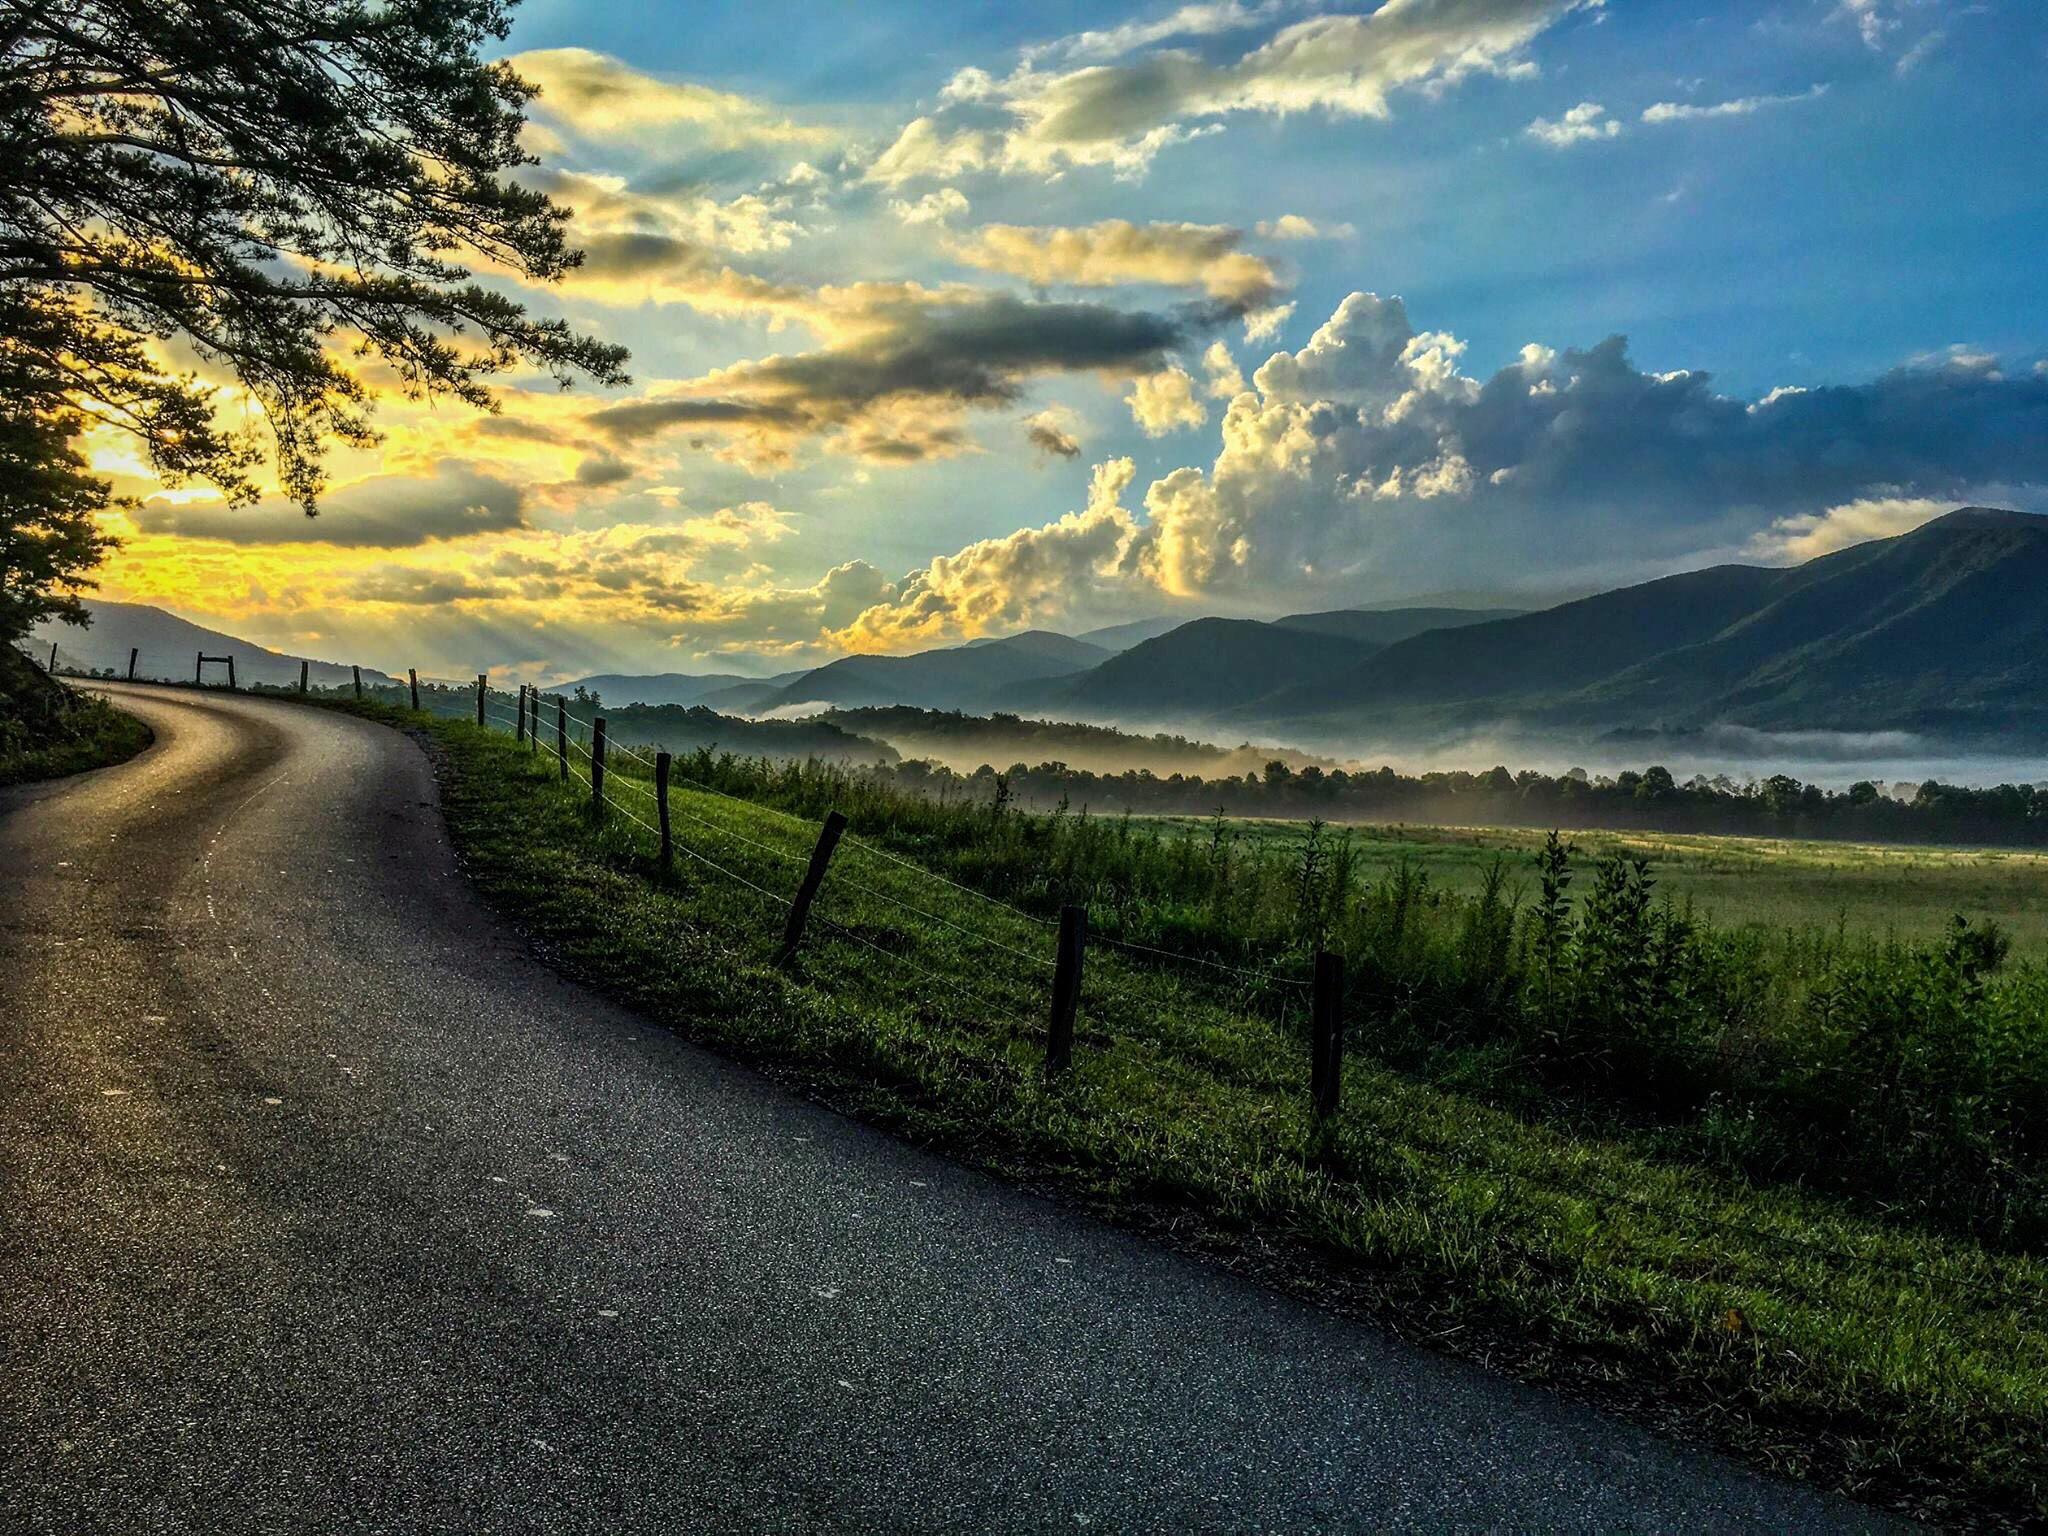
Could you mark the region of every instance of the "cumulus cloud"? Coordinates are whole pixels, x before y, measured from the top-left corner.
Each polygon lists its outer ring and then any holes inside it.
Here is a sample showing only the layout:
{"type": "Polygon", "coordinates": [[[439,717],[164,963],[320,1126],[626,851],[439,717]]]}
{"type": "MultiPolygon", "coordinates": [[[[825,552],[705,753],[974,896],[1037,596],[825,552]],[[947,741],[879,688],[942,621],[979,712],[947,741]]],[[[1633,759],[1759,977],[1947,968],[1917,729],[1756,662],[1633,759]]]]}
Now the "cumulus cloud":
{"type": "Polygon", "coordinates": [[[902,224],[912,226],[942,226],[953,220],[965,217],[970,210],[969,199],[955,187],[943,187],[914,200],[893,199],[888,206],[902,224]]]}
{"type": "Polygon", "coordinates": [[[1206,392],[1213,398],[1228,400],[1245,388],[1245,381],[1226,343],[1219,340],[1212,343],[1205,352],[1202,360],[1206,378],[1206,392]]]}
{"type": "Polygon", "coordinates": [[[1084,227],[1030,227],[992,223],[948,244],[951,255],[972,266],[1013,275],[1040,287],[1062,284],[1090,287],[1143,283],[1200,290],[1237,314],[1268,304],[1280,283],[1268,262],[1239,248],[1244,231],[1229,226],[1182,223],[1136,224],[1116,218],[1084,227]]]}
{"type": "Polygon", "coordinates": [[[1525,135],[1554,148],[1561,148],[1618,137],[1621,131],[1620,123],[1607,117],[1601,103],[1580,102],[1555,120],[1537,118],[1524,129],[1525,135]]]}
{"type": "Polygon", "coordinates": [[[1825,83],[1817,83],[1805,91],[1776,95],[1758,95],[1708,104],[1694,104],[1665,101],[1652,104],[1641,112],[1641,121],[1647,124],[1718,119],[1751,115],[1768,107],[1816,99],[1826,94],[1828,88],[1825,83]]]}
{"type": "Polygon", "coordinates": [[[1035,624],[1086,606],[1091,594],[1117,587],[1136,525],[1120,500],[1136,475],[1130,459],[1115,459],[1096,466],[1086,506],[1042,527],[1022,529],[1003,538],[979,541],[908,575],[883,600],[866,609],[833,637],[834,642],[852,650],[890,650],[1035,624]]]}
{"type": "MultiPolygon", "coordinates": [[[[1122,496],[1095,499],[1086,539],[1070,520],[1013,536],[1037,552],[1040,572],[1058,551],[1083,551],[1072,594],[1083,610],[1185,597],[1232,606],[1357,602],[1456,587],[1540,589],[1566,578],[1635,580],[1735,550],[1753,559],[1793,560],[1904,530],[1967,499],[2025,503],[2048,485],[2048,375],[1959,349],[1917,361],[1862,384],[1773,391],[1752,401],[1719,394],[1705,372],[1638,368],[1620,336],[1583,349],[1531,346],[1484,380],[1462,371],[1463,343],[1447,332],[1416,330],[1400,298],[1352,293],[1301,349],[1273,353],[1224,409],[1218,454],[1206,468],[1176,468],[1144,489],[1142,516],[1121,512],[1122,496]]],[[[976,632],[989,622],[1057,622],[1058,587],[1040,582],[1013,608],[999,598],[1002,539],[949,558],[946,580],[905,582],[919,597],[909,637],[976,632]]]]}
{"type": "Polygon", "coordinates": [[[1207,421],[1207,409],[1196,396],[1193,378],[1178,366],[1136,379],[1128,401],[1133,419],[1148,437],[1161,437],[1181,429],[1199,427],[1207,421]]]}
{"type": "Polygon", "coordinates": [[[151,498],[129,514],[140,531],[252,545],[318,543],[353,548],[400,548],[521,528],[526,525],[521,488],[464,463],[451,461],[430,476],[379,475],[338,488],[323,496],[320,516],[308,518],[295,502],[272,500],[244,509],[223,504],[151,498]]]}
{"type": "Polygon", "coordinates": [[[914,119],[870,167],[871,178],[892,185],[922,176],[954,177],[977,169],[1053,176],[1070,166],[1108,166],[1127,176],[1142,173],[1157,153],[1240,114],[1282,115],[1318,109],[1333,116],[1387,118],[1395,91],[1440,92],[1475,74],[1521,76],[1535,72],[1524,53],[1533,39],[1567,15],[1599,0],[1391,0],[1368,14],[1320,15],[1282,27],[1249,51],[1215,61],[1184,49],[1164,48],[1116,62],[1044,70],[1031,58],[1005,79],[970,69],[954,77],[938,112],[914,119]]]}
{"type": "Polygon", "coordinates": [[[1952,501],[1926,498],[1861,498],[1823,511],[1781,518],[1751,539],[1746,554],[1769,564],[1797,563],[1861,543],[1906,533],[1955,508],[1952,501]]]}

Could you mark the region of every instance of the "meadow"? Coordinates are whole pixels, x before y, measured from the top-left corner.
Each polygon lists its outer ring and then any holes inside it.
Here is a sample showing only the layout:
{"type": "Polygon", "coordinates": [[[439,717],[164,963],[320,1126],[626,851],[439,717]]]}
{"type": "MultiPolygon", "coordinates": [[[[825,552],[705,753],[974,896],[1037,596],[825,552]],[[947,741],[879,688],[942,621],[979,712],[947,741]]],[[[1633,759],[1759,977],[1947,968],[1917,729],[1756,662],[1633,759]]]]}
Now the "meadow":
{"type": "MultiPolygon", "coordinates": [[[[1621,853],[1651,860],[1661,894],[1691,905],[1701,919],[1725,926],[1816,927],[1876,938],[1927,939],[1939,935],[1956,915],[1999,924],[2021,955],[2048,954],[2048,855],[2016,849],[1900,845],[1726,835],[1567,829],[1576,850],[1570,865],[1585,884],[1600,859],[1621,853]]],[[[1440,890],[1468,896],[1482,891],[1496,858],[1506,856],[1514,878],[1527,885],[1546,834],[1533,829],[1410,825],[1345,826],[1366,868],[1376,874],[1407,861],[1440,890]]],[[[1293,820],[1235,819],[1229,823],[1235,834],[1284,847],[1299,844],[1307,823],[1293,820]]],[[[1165,817],[1155,823],[1172,836],[1192,827],[1207,835],[1207,818],[1165,817]]]]}

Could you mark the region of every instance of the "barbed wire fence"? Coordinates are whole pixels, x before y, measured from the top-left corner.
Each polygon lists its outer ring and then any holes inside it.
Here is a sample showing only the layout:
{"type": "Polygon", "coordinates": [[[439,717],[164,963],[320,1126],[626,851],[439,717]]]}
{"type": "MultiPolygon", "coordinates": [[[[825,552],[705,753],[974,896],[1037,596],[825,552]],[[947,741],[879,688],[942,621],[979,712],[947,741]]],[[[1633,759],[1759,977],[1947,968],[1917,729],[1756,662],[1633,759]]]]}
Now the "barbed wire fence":
{"type": "MultiPolygon", "coordinates": [[[[366,679],[355,667],[350,684],[313,689],[304,662],[296,684],[233,683],[232,659],[199,656],[191,682],[140,676],[132,653],[126,679],[204,688],[207,663],[225,664],[233,691],[327,696],[382,702],[508,734],[535,759],[554,762],[558,779],[587,794],[586,812],[601,824],[614,816],[653,842],[655,866],[667,872],[676,858],[759,898],[787,921],[776,963],[788,965],[812,926],[928,985],[943,989],[1024,1039],[1043,1039],[1045,1073],[1054,1079],[1070,1071],[1088,947],[1100,946],[1207,982],[1284,996],[1308,1014],[1309,1105],[1318,1127],[1326,1127],[1343,1109],[1345,1077],[1345,962],[1330,951],[1315,952],[1309,979],[1090,932],[1084,907],[1066,904],[1055,921],[853,834],[835,810],[822,823],[675,772],[674,754],[609,740],[606,716],[577,714],[566,697],[521,685],[516,695],[491,690],[486,673],[468,682],[366,679]],[[828,878],[840,900],[857,895],[937,926],[986,954],[1025,964],[1038,987],[1050,983],[1041,1022],[1032,1024],[1015,994],[1030,987],[987,971],[977,986],[864,933],[858,915],[812,910],[828,878]],[[670,792],[677,785],[779,822],[814,841],[808,856],[702,814],[670,792]],[[678,818],[712,838],[803,871],[795,890],[784,892],[732,866],[737,855],[718,856],[675,832],[678,818]],[[834,857],[842,846],[939,894],[920,902],[880,887],[878,874],[865,879],[834,857]],[[950,915],[932,909],[955,896],[1015,928],[1009,935],[994,933],[970,919],[964,903],[950,915]],[[988,984],[1011,980],[1009,1001],[991,994],[988,984]],[[1052,939],[1049,953],[1028,947],[1030,934],[1052,939]]],[[[1853,1266],[2029,1307],[2041,1306],[2048,1286],[1995,1270],[1982,1250],[1970,1249],[1983,1273],[1925,1267],[1747,1222],[1687,1213],[1702,1258],[1720,1254],[1705,1239],[1735,1239],[1837,1266],[1853,1266]]],[[[1606,1191],[1603,1201],[1670,1220],[1674,1209],[1625,1191],[1606,1191]]],[[[1098,976],[1088,995],[1141,1010],[1152,1005],[1098,976]]],[[[1812,1068],[1882,1084],[1877,1076],[1818,1062],[1812,1068]]],[[[1537,1180],[1558,1197],[1584,1201],[1585,1192],[1537,1180]]],[[[106,679],[104,670],[71,676],[106,679]]]]}

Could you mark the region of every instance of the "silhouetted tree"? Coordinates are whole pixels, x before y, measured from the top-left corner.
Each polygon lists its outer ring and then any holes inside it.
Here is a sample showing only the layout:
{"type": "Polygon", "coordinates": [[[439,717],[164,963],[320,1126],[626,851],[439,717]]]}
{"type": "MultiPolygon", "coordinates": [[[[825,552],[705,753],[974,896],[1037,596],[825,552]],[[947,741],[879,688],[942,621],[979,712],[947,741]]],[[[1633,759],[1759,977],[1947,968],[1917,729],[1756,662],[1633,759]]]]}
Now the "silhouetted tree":
{"type": "Polygon", "coordinates": [[[0,0],[0,375],[28,386],[0,394],[6,469],[22,476],[1,501],[0,638],[39,616],[79,617],[74,595],[106,542],[80,522],[107,504],[107,483],[87,473],[75,441],[86,422],[132,431],[165,479],[207,479],[235,502],[254,498],[263,445],[217,422],[211,378],[233,378],[266,420],[280,484],[311,515],[317,508],[326,443],[373,444],[369,390],[347,360],[370,359],[408,396],[450,395],[490,408],[489,379],[518,363],[542,367],[565,385],[576,375],[620,383],[625,355],[474,281],[464,259],[524,281],[556,281],[581,259],[565,239],[566,211],[504,175],[529,160],[518,140],[531,87],[478,50],[508,33],[507,0],[0,0]],[[170,341],[198,368],[173,373],[170,341]]]}

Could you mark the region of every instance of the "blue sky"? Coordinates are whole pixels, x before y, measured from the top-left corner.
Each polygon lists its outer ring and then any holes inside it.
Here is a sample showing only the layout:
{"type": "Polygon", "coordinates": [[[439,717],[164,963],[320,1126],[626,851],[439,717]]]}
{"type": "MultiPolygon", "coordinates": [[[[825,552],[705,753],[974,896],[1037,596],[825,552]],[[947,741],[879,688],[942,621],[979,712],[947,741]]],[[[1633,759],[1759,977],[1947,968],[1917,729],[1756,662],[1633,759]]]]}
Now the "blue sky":
{"type": "Polygon", "coordinates": [[[514,388],[498,425],[397,413],[385,452],[348,465],[330,520],[446,502],[449,531],[419,540],[296,551],[183,504],[145,508],[145,544],[256,555],[207,612],[278,639],[429,634],[469,669],[777,667],[847,649],[907,649],[1036,625],[1073,629],[1159,612],[1267,613],[1463,590],[1525,599],[1722,559],[1795,560],[1980,497],[2048,510],[2048,295],[2041,280],[2048,229],[2048,9],[2032,0],[1786,0],[1778,5],[1401,0],[1382,6],[1226,0],[1183,7],[949,4],[608,6],[528,0],[503,51],[543,89],[531,134],[539,182],[572,207],[591,262],[564,290],[524,296],[634,350],[635,385],[607,400],[514,388]]]}

